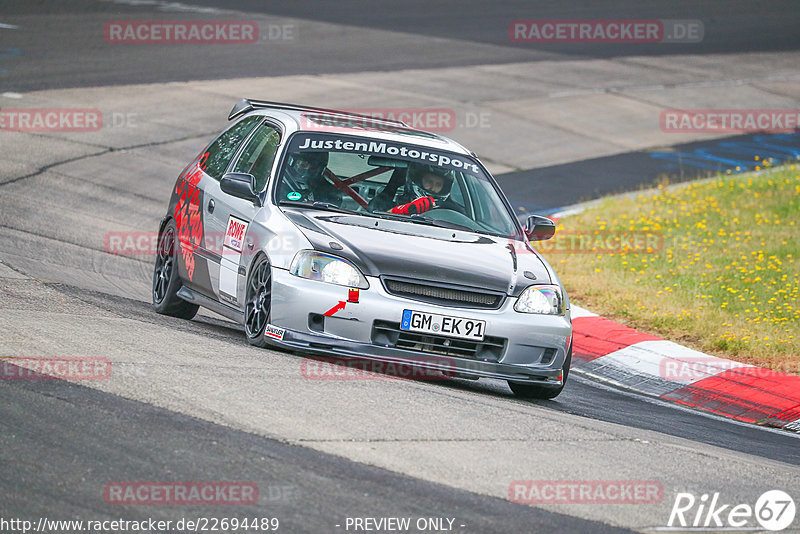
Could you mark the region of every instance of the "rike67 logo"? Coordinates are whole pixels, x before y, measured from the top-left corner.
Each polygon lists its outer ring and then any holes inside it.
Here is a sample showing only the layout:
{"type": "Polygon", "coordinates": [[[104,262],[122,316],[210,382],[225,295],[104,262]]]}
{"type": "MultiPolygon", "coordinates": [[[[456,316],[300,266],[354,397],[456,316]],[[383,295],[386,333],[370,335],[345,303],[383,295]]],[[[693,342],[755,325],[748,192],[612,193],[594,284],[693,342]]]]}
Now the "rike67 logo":
{"type": "Polygon", "coordinates": [[[795,502],[786,492],[779,490],[770,490],[762,494],[753,505],[746,503],[733,504],[725,502],[720,493],[704,494],[698,498],[690,493],[678,493],[669,517],[668,530],[692,531],[753,530],[781,531],[792,525],[796,510],[795,502]]]}

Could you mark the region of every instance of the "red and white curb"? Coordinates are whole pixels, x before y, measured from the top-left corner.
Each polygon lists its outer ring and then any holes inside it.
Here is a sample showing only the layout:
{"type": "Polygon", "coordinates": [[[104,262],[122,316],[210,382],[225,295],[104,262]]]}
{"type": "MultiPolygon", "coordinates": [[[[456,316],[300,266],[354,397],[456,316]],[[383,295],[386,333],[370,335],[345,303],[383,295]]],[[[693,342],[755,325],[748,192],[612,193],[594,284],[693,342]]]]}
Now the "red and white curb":
{"type": "Polygon", "coordinates": [[[636,330],[590,312],[572,304],[573,335],[573,353],[572,368],[580,374],[627,389],[683,405],[744,421],[800,432],[800,376],[782,373],[709,355],[636,330]]]}

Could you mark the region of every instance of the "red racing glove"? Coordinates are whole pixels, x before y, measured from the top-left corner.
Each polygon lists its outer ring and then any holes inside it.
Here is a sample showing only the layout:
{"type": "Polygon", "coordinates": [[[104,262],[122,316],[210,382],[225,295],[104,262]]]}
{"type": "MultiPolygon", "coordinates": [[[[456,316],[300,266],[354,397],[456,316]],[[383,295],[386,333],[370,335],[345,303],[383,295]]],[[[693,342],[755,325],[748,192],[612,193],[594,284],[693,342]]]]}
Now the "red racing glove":
{"type": "Polygon", "coordinates": [[[394,207],[389,211],[392,213],[406,215],[420,214],[428,211],[434,207],[434,199],[431,197],[420,197],[412,202],[394,207]]]}

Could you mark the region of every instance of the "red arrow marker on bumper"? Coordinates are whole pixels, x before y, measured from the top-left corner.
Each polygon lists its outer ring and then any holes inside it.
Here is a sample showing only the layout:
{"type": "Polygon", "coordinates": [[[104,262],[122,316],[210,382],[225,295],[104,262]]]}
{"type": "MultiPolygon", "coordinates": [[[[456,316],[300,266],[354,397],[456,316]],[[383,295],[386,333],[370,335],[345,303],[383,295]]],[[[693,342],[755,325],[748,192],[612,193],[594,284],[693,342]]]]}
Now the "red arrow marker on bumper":
{"type": "Polygon", "coordinates": [[[335,306],[323,314],[326,316],[331,316],[334,314],[338,311],[345,309],[346,303],[346,301],[339,301],[339,303],[335,306]]]}

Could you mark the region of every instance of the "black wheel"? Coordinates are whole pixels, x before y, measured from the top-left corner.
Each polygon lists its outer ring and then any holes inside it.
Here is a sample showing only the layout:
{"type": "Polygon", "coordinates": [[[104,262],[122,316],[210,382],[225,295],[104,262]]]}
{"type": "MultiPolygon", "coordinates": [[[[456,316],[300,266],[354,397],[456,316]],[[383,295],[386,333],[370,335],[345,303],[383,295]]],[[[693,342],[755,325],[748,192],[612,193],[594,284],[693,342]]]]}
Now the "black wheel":
{"type": "Polygon", "coordinates": [[[520,398],[535,399],[552,399],[558,396],[562,391],[566,384],[571,364],[572,350],[572,346],[570,345],[563,368],[563,376],[562,385],[558,387],[547,387],[535,384],[525,383],[521,383],[509,381],[508,384],[513,393],[520,398]]]}
{"type": "Polygon", "coordinates": [[[248,277],[246,296],[245,319],[245,331],[249,344],[262,347],[268,346],[264,336],[265,327],[269,322],[271,310],[271,267],[267,257],[261,256],[255,262],[248,277]]]}
{"type": "Polygon", "coordinates": [[[181,299],[176,295],[182,284],[177,273],[177,254],[176,237],[177,233],[174,220],[170,220],[159,237],[154,270],[152,290],[152,299],[154,308],[157,313],[185,319],[190,319],[194,317],[199,309],[198,305],[192,304],[181,299]]]}

